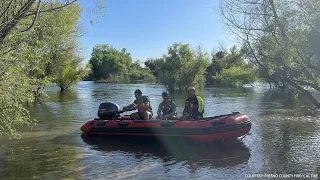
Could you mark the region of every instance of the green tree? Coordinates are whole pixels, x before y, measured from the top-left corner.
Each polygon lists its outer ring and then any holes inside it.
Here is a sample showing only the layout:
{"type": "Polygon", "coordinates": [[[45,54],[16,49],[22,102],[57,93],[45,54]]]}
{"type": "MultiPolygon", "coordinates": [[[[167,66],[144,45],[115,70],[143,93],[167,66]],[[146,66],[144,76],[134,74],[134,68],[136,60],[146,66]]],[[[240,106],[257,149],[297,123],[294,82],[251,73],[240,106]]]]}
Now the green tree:
{"type": "Polygon", "coordinates": [[[132,59],[130,53],[128,53],[124,47],[121,51],[120,49],[120,51],[113,47],[105,44],[101,44],[103,45],[96,45],[93,49],[89,62],[92,66],[92,78],[96,80],[103,79],[111,79],[115,77],[120,77],[122,76],[121,80],[128,81],[129,81],[129,77],[128,76],[130,67],[132,63],[132,59]]]}
{"type": "Polygon", "coordinates": [[[252,63],[244,61],[244,57],[246,56],[246,49],[242,49],[238,50],[236,46],[231,48],[229,53],[226,51],[221,51],[217,53],[212,57],[212,61],[211,65],[207,69],[208,74],[207,75],[207,81],[212,84],[217,84],[225,86],[241,86],[252,83],[256,80],[256,72],[254,68],[252,63]]]}
{"type": "Polygon", "coordinates": [[[188,44],[174,43],[172,46],[168,47],[168,53],[164,57],[164,63],[163,67],[167,80],[164,84],[168,86],[172,90],[177,88],[181,90],[186,88],[191,85],[192,85],[198,88],[202,88],[205,83],[205,71],[208,66],[208,54],[203,52],[199,47],[194,53],[191,49],[188,44]]]}
{"type": "Polygon", "coordinates": [[[146,82],[156,82],[156,78],[153,74],[151,70],[147,68],[142,68],[139,60],[137,60],[131,65],[130,70],[130,78],[131,82],[135,82],[139,81],[146,82]]]}
{"type": "Polygon", "coordinates": [[[65,65],[56,70],[57,74],[54,81],[52,82],[54,82],[60,87],[61,91],[67,90],[69,87],[74,85],[81,80],[81,78],[87,76],[91,68],[91,64],[87,64],[84,68],[81,64],[82,60],[80,62],[76,62],[69,60],[68,62],[68,60],[62,63],[65,65]]]}
{"type": "Polygon", "coordinates": [[[155,78],[156,76],[156,78],[159,83],[166,84],[167,81],[168,83],[168,80],[164,70],[165,69],[164,66],[165,63],[164,58],[158,58],[152,59],[154,58],[149,58],[148,60],[144,62],[145,65],[147,69],[149,69],[152,73],[155,78]]]}
{"type": "Polygon", "coordinates": [[[253,68],[243,69],[245,68],[239,67],[232,67],[228,69],[223,69],[220,73],[213,77],[217,80],[219,80],[220,84],[228,86],[235,86],[237,87],[242,86],[246,84],[249,84],[255,81],[256,79],[255,73],[253,68]]]}

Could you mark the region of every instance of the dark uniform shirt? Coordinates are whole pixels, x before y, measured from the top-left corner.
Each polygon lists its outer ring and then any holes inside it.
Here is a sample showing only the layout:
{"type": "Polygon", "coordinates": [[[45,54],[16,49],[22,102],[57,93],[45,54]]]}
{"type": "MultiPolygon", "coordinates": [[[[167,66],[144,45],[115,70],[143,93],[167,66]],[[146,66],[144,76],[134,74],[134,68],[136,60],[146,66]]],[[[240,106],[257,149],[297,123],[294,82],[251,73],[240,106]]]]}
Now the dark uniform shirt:
{"type": "Polygon", "coordinates": [[[163,102],[159,104],[159,106],[157,114],[159,117],[161,114],[162,111],[162,115],[167,115],[171,116],[176,115],[176,104],[171,100],[168,102],[163,101],[163,102]]]}
{"type": "MultiPolygon", "coordinates": [[[[185,103],[185,107],[183,113],[184,115],[188,115],[189,117],[196,118],[203,118],[204,109],[203,111],[202,109],[199,113],[199,103],[197,97],[198,96],[192,96],[188,98],[185,103]]],[[[203,99],[199,96],[198,98],[202,99],[201,100],[203,99]]]]}

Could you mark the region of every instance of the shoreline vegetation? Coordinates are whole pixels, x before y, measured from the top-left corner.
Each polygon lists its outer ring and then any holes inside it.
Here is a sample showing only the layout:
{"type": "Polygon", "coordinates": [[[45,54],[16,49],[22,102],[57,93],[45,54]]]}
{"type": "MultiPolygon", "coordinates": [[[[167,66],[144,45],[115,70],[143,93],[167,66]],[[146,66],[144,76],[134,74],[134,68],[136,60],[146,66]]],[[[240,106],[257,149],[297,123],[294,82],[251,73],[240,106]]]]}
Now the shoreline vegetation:
{"type": "Polygon", "coordinates": [[[245,60],[246,51],[243,49],[238,50],[236,46],[228,50],[221,48],[220,52],[205,53],[199,45],[195,50],[191,48],[189,44],[175,43],[168,47],[168,52],[160,58],[150,58],[143,63],[138,60],[133,63],[130,55],[125,48],[119,50],[107,44],[97,45],[93,48],[92,56],[88,64],[92,67],[90,74],[84,79],[98,82],[113,83],[130,83],[134,82],[153,83],[158,83],[163,84],[171,90],[181,90],[191,85],[201,89],[205,84],[233,87],[238,87],[255,82],[257,79],[257,72],[253,64],[245,60]]]}
{"type": "Polygon", "coordinates": [[[93,10],[88,11],[76,1],[70,1],[59,0],[53,2],[29,1],[2,1],[0,8],[0,74],[0,135],[7,135],[14,138],[19,138],[16,128],[22,126],[32,127],[37,121],[31,118],[25,105],[43,101],[43,92],[46,85],[56,84],[62,91],[66,91],[83,79],[90,79],[99,82],[117,83],[148,82],[162,83],[171,91],[184,89],[191,85],[202,89],[206,84],[219,86],[238,87],[253,83],[259,79],[263,82],[269,84],[270,89],[288,90],[294,92],[292,98],[296,98],[300,95],[306,97],[316,108],[320,108],[320,102],[312,93],[310,89],[320,92],[320,5],[318,0],[281,1],[231,0],[220,1],[220,14],[226,27],[233,33],[237,35],[240,45],[227,50],[222,47],[217,51],[207,52],[200,46],[193,48],[190,44],[178,42],[171,44],[161,57],[151,58],[145,61],[133,60],[130,53],[125,48],[117,49],[107,44],[99,44],[93,47],[91,57],[87,65],[83,65],[83,51],[80,39],[84,34],[84,29],[80,21],[83,13],[90,12],[97,16],[104,15],[104,8],[103,1],[95,1],[93,10]]]}

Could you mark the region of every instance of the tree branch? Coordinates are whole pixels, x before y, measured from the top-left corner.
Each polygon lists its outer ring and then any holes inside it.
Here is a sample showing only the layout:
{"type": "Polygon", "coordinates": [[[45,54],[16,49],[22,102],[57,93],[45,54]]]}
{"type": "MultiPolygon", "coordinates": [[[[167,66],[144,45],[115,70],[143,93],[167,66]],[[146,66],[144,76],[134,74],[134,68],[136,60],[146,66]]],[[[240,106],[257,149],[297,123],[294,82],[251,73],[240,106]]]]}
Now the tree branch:
{"type": "Polygon", "coordinates": [[[31,29],[33,25],[34,25],[39,14],[41,0],[39,0],[37,7],[37,10],[35,16],[31,25],[26,29],[21,31],[21,32],[25,32],[31,29]]]}
{"type": "Polygon", "coordinates": [[[271,9],[274,15],[275,20],[277,24],[280,29],[281,34],[283,39],[286,44],[286,48],[288,44],[288,38],[285,32],[285,30],[280,21],[274,5],[274,0],[269,0],[269,2],[272,8],[271,9]]]}
{"type": "Polygon", "coordinates": [[[304,81],[300,80],[302,81],[298,81],[296,82],[302,85],[309,86],[313,88],[318,91],[320,91],[320,88],[318,84],[311,83],[306,81],[304,81]]]}
{"type": "Polygon", "coordinates": [[[303,94],[308,97],[309,100],[318,108],[320,108],[320,102],[317,101],[317,99],[315,99],[311,93],[312,92],[310,92],[306,90],[298,84],[289,78],[287,76],[285,79],[287,83],[298,90],[303,94]]]}
{"type": "Polygon", "coordinates": [[[16,24],[17,24],[20,19],[24,18],[26,14],[31,7],[35,0],[27,0],[29,1],[25,3],[23,7],[19,10],[17,15],[12,15],[14,16],[12,20],[8,21],[0,26],[5,25],[3,26],[7,26],[0,30],[0,43],[2,43],[5,38],[16,24]]]}
{"type": "MultiPolygon", "coordinates": [[[[48,12],[58,10],[65,7],[70,5],[76,2],[78,0],[74,0],[72,1],[67,3],[67,4],[57,7],[53,8],[51,7],[50,9],[39,11],[39,13],[48,12]]],[[[31,13],[26,15],[26,17],[29,16],[34,15],[38,12],[33,12],[31,13]]]]}
{"type": "Polygon", "coordinates": [[[13,2],[15,0],[11,0],[8,5],[6,9],[5,8],[4,12],[1,13],[0,17],[1,17],[6,13],[13,2]]]}

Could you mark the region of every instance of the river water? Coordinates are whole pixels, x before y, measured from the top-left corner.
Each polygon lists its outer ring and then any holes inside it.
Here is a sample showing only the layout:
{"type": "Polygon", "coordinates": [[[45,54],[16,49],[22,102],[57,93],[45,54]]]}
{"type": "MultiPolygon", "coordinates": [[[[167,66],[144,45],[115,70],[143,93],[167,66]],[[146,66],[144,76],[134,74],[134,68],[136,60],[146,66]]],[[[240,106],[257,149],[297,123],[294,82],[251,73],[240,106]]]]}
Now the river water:
{"type": "MultiPolygon", "coordinates": [[[[315,110],[303,100],[290,100],[285,93],[272,92],[266,87],[258,84],[254,87],[238,88],[206,88],[197,94],[202,96],[205,102],[205,116],[211,116],[229,113],[237,111],[249,116],[252,121],[251,135],[245,137],[242,141],[238,141],[228,144],[219,143],[201,144],[194,144],[171,142],[143,142],[117,141],[89,138],[82,135],[80,128],[86,121],[97,117],[97,110],[100,103],[108,101],[116,102],[121,107],[134,101],[133,91],[139,87],[150,98],[155,112],[162,99],[161,94],[165,89],[162,85],[139,84],[109,84],[89,82],[80,82],[74,89],[60,94],[58,87],[52,86],[46,87],[47,98],[44,104],[30,108],[32,116],[39,121],[33,129],[21,129],[22,139],[18,140],[7,140],[5,136],[0,138],[0,179],[248,179],[248,174],[303,174],[308,175],[320,173],[320,112],[315,110]]],[[[186,95],[184,91],[171,94],[178,107],[178,114],[181,115],[186,95]]]]}

